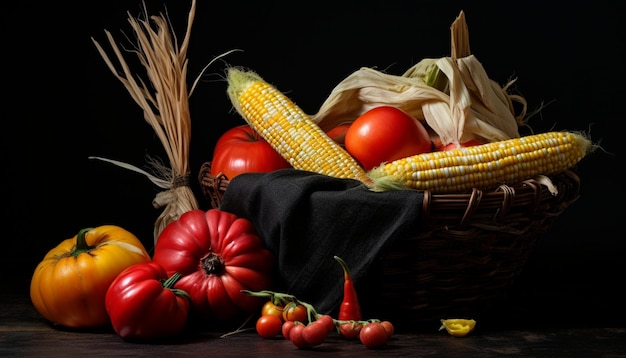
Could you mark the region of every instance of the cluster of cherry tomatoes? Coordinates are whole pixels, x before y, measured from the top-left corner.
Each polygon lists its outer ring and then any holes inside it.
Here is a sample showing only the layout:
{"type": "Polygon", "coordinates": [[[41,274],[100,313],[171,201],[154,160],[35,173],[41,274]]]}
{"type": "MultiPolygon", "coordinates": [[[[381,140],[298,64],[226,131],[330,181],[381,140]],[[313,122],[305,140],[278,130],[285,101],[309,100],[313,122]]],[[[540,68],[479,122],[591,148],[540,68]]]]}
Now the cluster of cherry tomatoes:
{"type": "Polygon", "coordinates": [[[247,292],[259,296],[266,295],[269,299],[262,307],[260,316],[257,320],[255,326],[256,332],[263,338],[272,339],[281,336],[289,340],[298,348],[310,348],[320,345],[325,342],[329,335],[335,332],[344,339],[358,339],[367,348],[376,348],[386,345],[389,339],[394,333],[394,327],[391,322],[374,319],[358,321],[334,319],[331,315],[317,313],[313,306],[290,295],[270,291],[252,292],[247,292]]]}

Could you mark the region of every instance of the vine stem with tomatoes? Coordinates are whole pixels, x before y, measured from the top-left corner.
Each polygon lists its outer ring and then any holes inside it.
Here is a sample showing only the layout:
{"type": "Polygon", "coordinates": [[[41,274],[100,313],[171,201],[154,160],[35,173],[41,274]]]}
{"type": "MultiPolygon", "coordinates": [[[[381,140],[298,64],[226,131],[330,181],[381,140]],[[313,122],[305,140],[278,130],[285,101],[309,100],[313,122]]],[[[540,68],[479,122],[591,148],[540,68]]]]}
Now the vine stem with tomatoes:
{"type": "MultiPolygon", "coordinates": [[[[257,297],[264,297],[269,299],[278,304],[286,305],[290,303],[298,304],[304,306],[307,310],[307,315],[309,322],[313,321],[324,315],[317,312],[313,305],[299,299],[294,295],[283,293],[266,290],[259,291],[241,290],[242,293],[257,297]]],[[[377,319],[365,319],[359,318],[360,319],[348,318],[349,319],[339,317],[338,319],[333,318],[334,325],[349,324],[355,324],[366,325],[370,323],[379,323],[383,320],[377,319]]]]}
{"type": "MultiPolygon", "coordinates": [[[[299,299],[293,295],[266,290],[259,291],[241,290],[242,293],[253,296],[267,298],[269,302],[279,305],[299,305],[305,308],[307,312],[306,322],[286,320],[281,328],[283,336],[289,339],[299,348],[308,348],[322,343],[325,339],[326,335],[334,329],[345,339],[358,339],[368,348],[376,348],[386,344],[387,340],[394,334],[394,328],[391,322],[378,319],[359,320],[351,319],[336,319],[327,314],[319,314],[312,305],[299,299]],[[328,331],[319,331],[319,323],[325,326],[328,331]],[[292,333],[284,333],[294,331],[295,337],[291,337],[292,333]],[[304,335],[310,337],[305,339],[304,335]],[[295,329],[300,333],[295,333],[295,329]]],[[[222,335],[221,338],[248,330],[240,328],[235,331],[222,335]]],[[[264,337],[267,332],[261,333],[257,322],[256,330],[264,337]]],[[[276,317],[271,314],[267,317],[276,317]]]]}
{"type": "Polygon", "coordinates": [[[309,303],[299,300],[296,296],[289,294],[277,292],[266,290],[259,291],[241,290],[241,292],[252,296],[259,297],[264,297],[269,299],[274,303],[282,306],[286,306],[290,303],[304,306],[307,311],[307,318],[309,322],[316,320],[322,315],[317,312],[313,305],[309,303]]]}

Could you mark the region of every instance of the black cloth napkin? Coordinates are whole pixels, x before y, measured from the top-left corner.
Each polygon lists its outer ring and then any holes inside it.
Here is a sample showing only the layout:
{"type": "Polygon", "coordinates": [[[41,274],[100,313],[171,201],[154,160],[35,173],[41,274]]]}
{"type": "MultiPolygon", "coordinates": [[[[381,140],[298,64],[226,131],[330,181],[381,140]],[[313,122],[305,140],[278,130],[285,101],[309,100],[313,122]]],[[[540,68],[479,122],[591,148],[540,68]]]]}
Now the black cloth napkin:
{"type": "Polygon", "coordinates": [[[399,238],[418,230],[423,197],[421,192],[409,190],[382,192],[373,192],[357,180],[336,178],[301,170],[285,169],[267,173],[249,173],[238,175],[231,180],[223,196],[220,209],[250,220],[265,243],[278,259],[278,278],[274,290],[295,295],[299,299],[312,304],[319,313],[336,314],[343,297],[344,276],[341,266],[333,257],[338,256],[346,261],[362,301],[367,298],[367,279],[371,268],[386,248],[399,238]]]}

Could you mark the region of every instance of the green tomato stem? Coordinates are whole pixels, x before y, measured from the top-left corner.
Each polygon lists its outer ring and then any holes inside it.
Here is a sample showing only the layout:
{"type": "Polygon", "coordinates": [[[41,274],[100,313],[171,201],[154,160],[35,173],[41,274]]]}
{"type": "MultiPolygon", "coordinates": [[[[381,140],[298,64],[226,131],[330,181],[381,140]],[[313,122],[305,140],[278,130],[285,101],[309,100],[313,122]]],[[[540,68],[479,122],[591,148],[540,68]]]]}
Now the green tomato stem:
{"type": "Polygon", "coordinates": [[[183,296],[189,299],[191,299],[190,295],[185,291],[180,289],[173,288],[175,284],[182,276],[182,274],[178,272],[176,272],[166,280],[162,282],[162,286],[164,289],[168,289],[172,291],[175,295],[183,296]]]}
{"type": "Polygon", "coordinates": [[[70,255],[76,257],[82,253],[84,253],[89,252],[92,248],[93,250],[94,246],[90,246],[86,243],[86,239],[85,236],[87,232],[93,229],[93,228],[89,227],[91,228],[84,228],[79,231],[77,235],[75,248],[70,255]]]}

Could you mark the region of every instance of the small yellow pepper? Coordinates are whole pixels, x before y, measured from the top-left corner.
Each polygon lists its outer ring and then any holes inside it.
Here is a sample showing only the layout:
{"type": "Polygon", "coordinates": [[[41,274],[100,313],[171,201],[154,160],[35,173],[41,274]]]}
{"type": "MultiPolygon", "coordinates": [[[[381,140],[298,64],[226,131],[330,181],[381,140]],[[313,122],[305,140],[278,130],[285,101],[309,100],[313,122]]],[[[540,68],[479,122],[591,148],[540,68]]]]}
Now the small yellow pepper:
{"type": "Polygon", "coordinates": [[[472,319],[441,319],[442,326],[438,329],[441,330],[446,329],[450,335],[457,337],[462,337],[466,335],[472,331],[475,327],[476,321],[472,319]]]}

